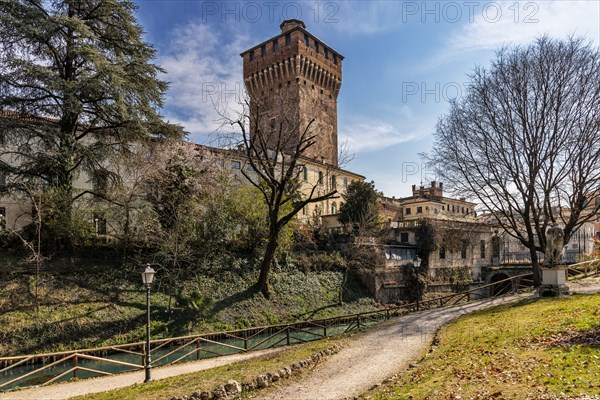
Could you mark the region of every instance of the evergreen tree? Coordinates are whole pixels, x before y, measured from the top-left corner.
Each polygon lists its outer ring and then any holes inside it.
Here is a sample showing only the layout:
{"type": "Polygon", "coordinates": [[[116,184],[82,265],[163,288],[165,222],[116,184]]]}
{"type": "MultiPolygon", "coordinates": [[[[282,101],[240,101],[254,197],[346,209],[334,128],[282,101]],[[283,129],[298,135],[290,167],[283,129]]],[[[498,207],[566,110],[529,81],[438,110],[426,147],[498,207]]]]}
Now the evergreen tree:
{"type": "MultiPolygon", "coordinates": [[[[120,152],[126,152],[132,143],[154,136],[182,136],[180,127],[164,123],[159,111],[167,84],[156,77],[163,70],[151,62],[156,50],[142,40],[143,30],[134,17],[135,4],[127,0],[0,0],[0,113],[0,128],[5,146],[0,149],[0,174],[6,174],[16,190],[20,182],[40,179],[62,194],[57,218],[63,226],[70,227],[72,202],[85,193],[73,191],[73,184],[79,173],[85,172],[98,187],[114,176],[107,167],[107,158],[120,152]]],[[[69,234],[61,240],[70,245],[69,234]]]]}
{"type": "Polygon", "coordinates": [[[366,232],[373,232],[378,226],[377,195],[373,181],[367,182],[354,181],[348,187],[347,194],[344,195],[345,202],[340,208],[339,220],[343,225],[352,227],[354,231],[360,230],[366,232]]]}

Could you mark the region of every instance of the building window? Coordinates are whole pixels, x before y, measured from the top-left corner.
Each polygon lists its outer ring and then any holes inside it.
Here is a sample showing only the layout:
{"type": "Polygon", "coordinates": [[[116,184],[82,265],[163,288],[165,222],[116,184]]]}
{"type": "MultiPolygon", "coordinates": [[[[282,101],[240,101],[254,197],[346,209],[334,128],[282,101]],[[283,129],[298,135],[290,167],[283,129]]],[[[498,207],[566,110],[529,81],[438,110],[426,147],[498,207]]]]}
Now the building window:
{"type": "Polygon", "coordinates": [[[463,240],[461,244],[461,258],[466,259],[467,257],[467,251],[468,245],[467,241],[463,240]]]}
{"type": "Polygon", "coordinates": [[[266,55],[266,45],[263,45],[261,48],[261,57],[263,57],[263,59],[266,55]]]}
{"type": "Polygon", "coordinates": [[[285,40],[286,46],[290,46],[291,44],[291,34],[289,33],[287,33],[285,37],[285,40]]]}
{"type": "Polygon", "coordinates": [[[337,214],[337,206],[335,202],[333,202],[331,206],[331,213],[333,214],[337,214]]]}
{"type": "Polygon", "coordinates": [[[318,183],[319,185],[323,185],[323,172],[319,171],[318,174],[318,183]]]}
{"type": "Polygon", "coordinates": [[[319,44],[315,39],[314,44],[314,49],[316,56],[319,52],[319,44]]]}
{"type": "Polygon", "coordinates": [[[250,62],[254,61],[254,52],[253,50],[249,52],[249,60],[250,62]]]}
{"type": "Polygon", "coordinates": [[[308,180],[308,171],[306,166],[304,166],[303,169],[303,180],[306,181],[308,180]]]}
{"type": "Polygon", "coordinates": [[[416,213],[417,212],[418,213],[422,213],[422,207],[417,207],[416,213]]]}
{"type": "Polygon", "coordinates": [[[308,206],[306,206],[302,208],[302,215],[307,215],[307,210],[308,206]]]}
{"type": "Polygon", "coordinates": [[[0,175],[0,192],[5,190],[6,188],[6,179],[5,175],[0,175]]]}
{"type": "Polygon", "coordinates": [[[406,208],[405,211],[405,215],[410,215],[411,213],[411,208],[406,208]]]}
{"type": "Polygon", "coordinates": [[[486,255],[485,242],[486,241],[482,240],[480,242],[480,257],[481,259],[485,259],[486,255]]]}
{"type": "Polygon", "coordinates": [[[278,42],[277,40],[273,40],[272,45],[272,51],[275,52],[278,50],[278,42]]]}
{"type": "Polygon", "coordinates": [[[305,46],[309,47],[307,46],[309,46],[309,38],[308,34],[304,34],[304,42],[305,46]]]}
{"type": "Polygon", "coordinates": [[[333,62],[336,66],[337,64],[337,56],[334,52],[333,57],[333,62]]]}
{"type": "Polygon", "coordinates": [[[239,161],[234,161],[236,160],[232,161],[231,162],[231,168],[234,169],[239,169],[237,170],[241,169],[241,162],[239,161]]]}
{"type": "Polygon", "coordinates": [[[455,207],[456,206],[452,205],[452,210],[453,214],[455,211],[455,207]]]}
{"type": "Polygon", "coordinates": [[[6,208],[4,207],[0,207],[0,231],[4,231],[6,228],[6,208]]]}
{"type": "Polygon", "coordinates": [[[347,178],[343,178],[343,189],[346,190],[347,190],[348,183],[347,178]]]}
{"type": "Polygon", "coordinates": [[[441,259],[445,259],[446,257],[446,251],[445,246],[441,245],[439,249],[439,258],[441,259]]]}
{"type": "Polygon", "coordinates": [[[328,48],[325,47],[324,50],[324,55],[325,59],[329,59],[329,53],[328,48]]]}
{"type": "Polygon", "coordinates": [[[401,232],[400,235],[400,242],[403,243],[408,243],[409,241],[409,233],[407,232],[401,232]]]}
{"type": "Polygon", "coordinates": [[[332,175],[331,179],[331,183],[332,189],[337,189],[337,179],[335,175],[332,175]]]}
{"type": "Polygon", "coordinates": [[[0,146],[3,145],[5,145],[5,137],[4,133],[0,132],[0,146]]]}
{"type": "Polygon", "coordinates": [[[465,210],[463,206],[461,209],[461,213],[464,214],[465,214],[465,210]]]}

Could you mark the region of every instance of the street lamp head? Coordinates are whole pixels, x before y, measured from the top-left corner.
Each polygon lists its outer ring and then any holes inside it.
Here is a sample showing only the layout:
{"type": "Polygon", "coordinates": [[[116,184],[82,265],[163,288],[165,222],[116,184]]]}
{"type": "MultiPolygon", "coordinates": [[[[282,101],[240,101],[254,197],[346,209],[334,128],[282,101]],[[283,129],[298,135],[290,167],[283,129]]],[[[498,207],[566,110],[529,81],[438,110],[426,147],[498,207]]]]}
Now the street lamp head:
{"type": "Polygon", "coordinates": [[[142,279],[143,283],[147,286],[149,286],[152,284],[155,273],[154,269],[150,267],[150,264],[147,264],[146,268],[142,274],[142,279]]]}
{"type": "Polygon", "coordinates": [[[419,268],[421,264],[421,258],[417,256],[413,261],[413,265],[417,268],[419,268]]]}

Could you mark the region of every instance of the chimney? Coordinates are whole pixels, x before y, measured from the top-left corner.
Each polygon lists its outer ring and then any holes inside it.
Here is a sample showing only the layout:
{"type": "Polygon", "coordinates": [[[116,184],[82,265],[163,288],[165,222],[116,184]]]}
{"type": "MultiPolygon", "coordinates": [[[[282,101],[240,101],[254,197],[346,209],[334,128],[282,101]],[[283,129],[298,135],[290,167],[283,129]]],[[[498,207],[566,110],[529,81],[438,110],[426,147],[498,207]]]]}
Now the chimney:
{"type": "Polygon", "coordinates": [[[431,181],[431,187],[434,188],[436,187],[436,181],[431,181]]]}
{"type": "Polygon", "coordinates": [[[305,24],[301,21],[296,19],[291,19],[287,20],[284,20],[280,25],[280,26],[282,33],[284,33],[294,28],[299,26],[304,29],[306,29],[306,28],[305,24]]]}

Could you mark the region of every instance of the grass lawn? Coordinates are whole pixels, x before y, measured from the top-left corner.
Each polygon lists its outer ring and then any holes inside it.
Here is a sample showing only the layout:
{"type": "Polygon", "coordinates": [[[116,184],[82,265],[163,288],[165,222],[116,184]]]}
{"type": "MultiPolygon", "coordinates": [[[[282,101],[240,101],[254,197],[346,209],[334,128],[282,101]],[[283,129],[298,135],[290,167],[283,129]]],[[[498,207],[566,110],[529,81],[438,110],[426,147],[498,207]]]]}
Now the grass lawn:
{"type": "Polygon", "coordinates": [[[536,399],[575,398],[581,395],[600,395],[600,295],[575,295],[570,297],[547,299],[533,299],[467,315],[444,327],[439,333],[437,345],[416,367],[403,373],[391,383],[368,393],[368,398],[381,399],[536,399]]]}

